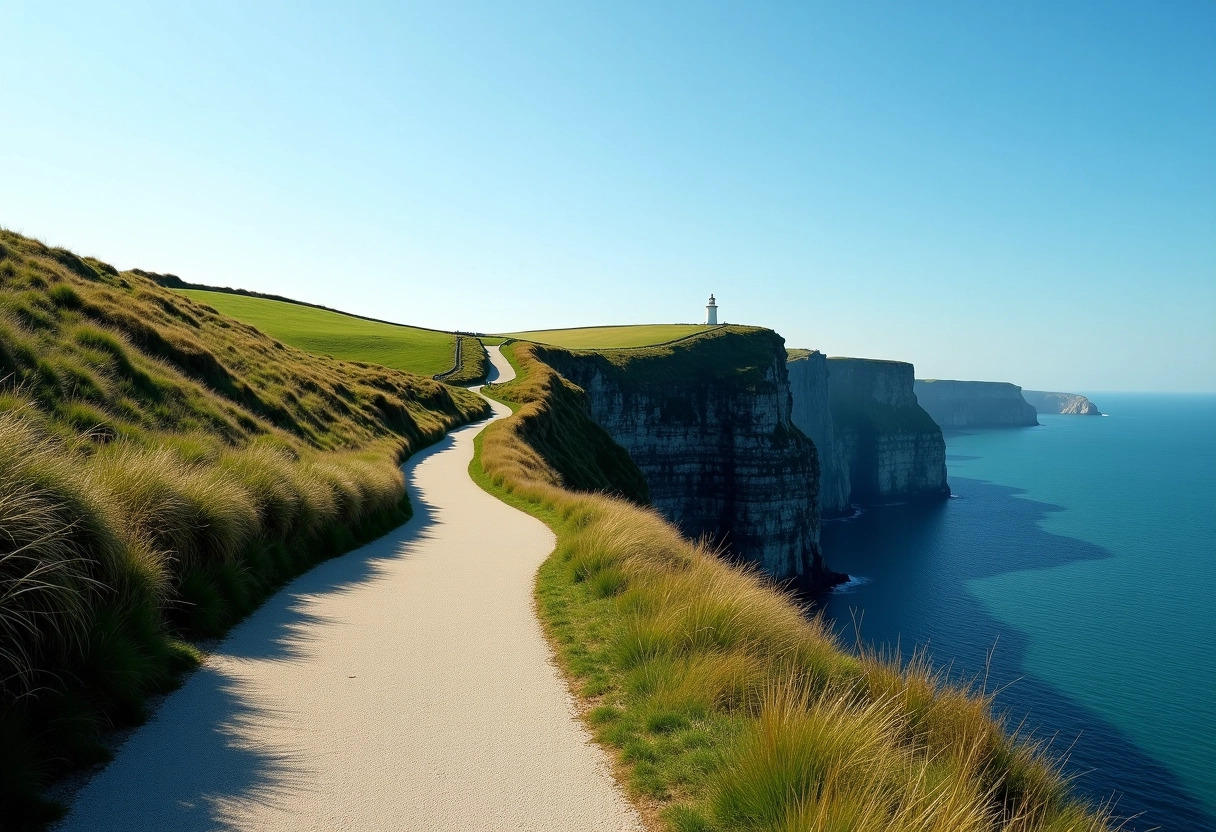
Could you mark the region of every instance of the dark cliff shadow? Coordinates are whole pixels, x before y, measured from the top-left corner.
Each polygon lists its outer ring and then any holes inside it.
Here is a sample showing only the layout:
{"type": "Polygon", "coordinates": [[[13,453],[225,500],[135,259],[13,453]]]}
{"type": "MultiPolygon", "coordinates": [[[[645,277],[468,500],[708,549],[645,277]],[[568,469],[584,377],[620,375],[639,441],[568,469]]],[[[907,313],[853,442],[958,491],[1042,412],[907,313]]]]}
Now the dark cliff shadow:
{"type": "Polygon", "coordinates": [[[313,774],[303,757],[252,743],[250,729],[298,728],[298,715],[265,701],[227,669],[233,663],[265,660],[291,662],[309,655],[317,627],[330,622],[310,611],[306,598],[345,593],[378,579],[387,561],[410,557],[414,546],[432,536],[439,523],[436,509],[413,485],[412,468],[453,446],[456,434],[481,427],[465,426],[411,457],[405,467],[413,515],[409,521],[376,541],[321,564],[291,582],[233,630],[215,650],[215,654],[160,706],[149,722],[134,733],[119,750],[114,762],[77,794],[73,811],[56,830],[108,830],[171,829],[180,832],[207,832],[233,828],[234,809],[253,803],[288,809],[294,796],[308,789],[313,774]]]}
{"type": "Polygon", "coordinates": [[[823,524],[822,545],[828,563],[864,580],[812,599],[834,623],[846,644],[855,643],[854,621],[860,616],[860,635],[867,644],[899,649],[905,659],[916,646],[927,646],[937,665],[950,667],[953,680],[969,681],[984,678],[986,656],[991,652],[987,688],[1000,691],[995,706],[1012,727],[1023,721],[1039,737],[1055,737],[1052,746],[1057,756],[1068,752],[1067,772],[1076,776],[1075,791],[1098,804],[1117,796],[1116,814],[1142,816],[1125,828],[1176,830],[1216,829],[1216,821],[1170,770],[1135,744],[1123,731],[1054,685],[1026,670],[1027,635],[992,616],[966,586],[968,581],[1008,573],[1113,557],[1109,551],[1089,542],[1044,531],[1041,520],[1061,507],[1020,497],[1022,491],[980,480],[952,476],[955,497],[949,501],[872,507],[856,517],[823,524]]]}

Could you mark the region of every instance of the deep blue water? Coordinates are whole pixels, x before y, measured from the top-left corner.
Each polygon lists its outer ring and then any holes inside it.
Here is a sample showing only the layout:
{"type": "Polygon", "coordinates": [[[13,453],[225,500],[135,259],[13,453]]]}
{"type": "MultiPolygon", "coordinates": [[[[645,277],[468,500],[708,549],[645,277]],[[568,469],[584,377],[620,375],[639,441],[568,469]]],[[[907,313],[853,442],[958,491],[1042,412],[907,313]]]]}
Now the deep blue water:
{"type": "Polygon", "coordinates": [[[1042,427],[946,434],[949,478],[955,497],[942,503],[875,507],[852,519],[824,523],[824,553],[831,567],[864,579],[828,597],[826,611],[851,640],[859,616],[861,638],[874,644],[898,645],[906,657],[912,645],[927,645],[937,664],[952,663],[955,677],[972,678],[983,672],[988,651],[993,651],[988,687],[1003,687],[996,704],[1016,722],[1024,717],[1061,752],[1069,751],[1069,770],[1078,773],[1077,790],[1099,801],[1116,797],[1119,815],[1141,814],[1133,829],[1216,830],[1216,396],[1092,395],[1108,417],[1041,416],[1042,427]]]}

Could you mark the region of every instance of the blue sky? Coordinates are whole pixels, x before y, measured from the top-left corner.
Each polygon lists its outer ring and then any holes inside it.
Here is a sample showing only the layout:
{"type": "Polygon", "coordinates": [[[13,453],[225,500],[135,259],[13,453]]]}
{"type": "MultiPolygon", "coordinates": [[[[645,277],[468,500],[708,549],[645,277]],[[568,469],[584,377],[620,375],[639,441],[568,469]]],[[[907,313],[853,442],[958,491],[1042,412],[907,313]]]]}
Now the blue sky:
{"type": "Polygon", "coordinates": [[[1216,391],[1216,4],[1206,2],[631,3],[228,4],[5,4],[0,55],[0,225],[128,267],[174,272],[189,280],[273,292],[406,323],[484,331],[633,322],[698,321],[713,290],[725,320],[771,326],[792,346],[915,362],[919,376],[1004,380],[1048,389],[1216,391]]]}

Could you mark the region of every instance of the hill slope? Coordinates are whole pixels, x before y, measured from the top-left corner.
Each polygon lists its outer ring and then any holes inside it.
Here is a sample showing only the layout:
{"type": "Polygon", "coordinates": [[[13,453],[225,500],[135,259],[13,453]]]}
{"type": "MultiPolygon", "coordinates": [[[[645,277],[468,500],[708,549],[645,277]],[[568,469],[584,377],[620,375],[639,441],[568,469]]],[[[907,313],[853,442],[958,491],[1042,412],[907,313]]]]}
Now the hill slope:
{"type": "Polygon", "coordinates": [[[379,363],[387,367],[428,376],[445,372],[453,367],[456,336],[450,333],[368,320],[337,312],[295,303],[230,293],[191,289],[177,289],[180,293],[225,315],[248,324],[283,342],[308,351],[332,356],[338,359],[379,363]]]}
{"type": "Polygon", "coordinates": [[[0,771],[0,816],[17,829],[54,813],[33,796],[49,774],[98,757],[97,735],[106,727],[140,719],[143,695],[172,684],[176,672],[191,664],[194,653],[179,637],[221,633],[287,578],[404,519],[403,484],[397,464],[401,457],[485,412],[484,403],[472,393],[382,366],[331,359],[293,348],[140,276],[0,230],[0,771]]]}

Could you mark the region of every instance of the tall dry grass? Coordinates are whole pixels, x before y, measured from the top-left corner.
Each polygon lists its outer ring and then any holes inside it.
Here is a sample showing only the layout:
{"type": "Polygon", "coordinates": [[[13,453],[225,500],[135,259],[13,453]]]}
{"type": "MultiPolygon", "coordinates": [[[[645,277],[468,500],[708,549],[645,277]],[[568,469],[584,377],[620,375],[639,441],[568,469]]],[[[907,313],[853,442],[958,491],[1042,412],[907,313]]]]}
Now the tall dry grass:
{"type": "Polygon", "coordinates": [[[395,443],[361,452],[302,451],[297,459],[272,447],[227,448],[209,458],[189,458],[170,445],[145,447],[118,441],[81,456],[18,409],[0,413],[0,749],[6,775],[0,787],[0,803],[15,823],[46,817],[29,788],[71,759],[81,759],[80,748],[109,724],[139,719],[141,697],[168,684],[187,654],[176,638],[219,635],[280,584],[319,560],[400,523],[407,515],[395,443]],[[54,703],[69,700],[75,713],[67,720],[54,703]]]}
{"type": "Polygon", "coordinates": [[[405,373],[302,353],[132,274],[0,229],[0,827],[36,828],[59,811],[38,796],[43,785],[58,772],[105,756],[97,738],[109,726],[139,722],[147,693],[170,688],[198,654],[183,639],[219,635],[290,577],[403,521],[408,510],[398,463],[405,455],[485,411],[481,400],[469,393],[405,373]]]}
{"type": "MultiPolygon", "coordinates": [[[[558,547],[540,571],[537,593],[542,619],[599,740],[614,750],[622,775],[653,825],[676,830],[842,830],[974,832],[1098,832],[1114,825],[1106,814],[1074,798],[1056,760],[1035,743],[1021,740],[992,717],[992,699],[983,690],[952,685],[921,656],[901,665],[871,653],[845,651],[825,624],[760,575],[727,562],[703,544],[687,540],[653,511],[616,497],[571,491],[563,471],[526,439],[547,434],[545,422],[566,404],[550,394],[557,381],[529,345],[518,345],[512,357],[522,377],[492,390],[513,403],[514,415],[487,428],[470,472],[486,487],[546,520],[558,534],[558,547]]],[[[564,424],[578,424],[573,414],[564,414],[564,424]]]]}

